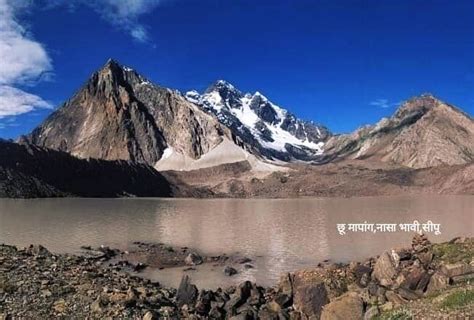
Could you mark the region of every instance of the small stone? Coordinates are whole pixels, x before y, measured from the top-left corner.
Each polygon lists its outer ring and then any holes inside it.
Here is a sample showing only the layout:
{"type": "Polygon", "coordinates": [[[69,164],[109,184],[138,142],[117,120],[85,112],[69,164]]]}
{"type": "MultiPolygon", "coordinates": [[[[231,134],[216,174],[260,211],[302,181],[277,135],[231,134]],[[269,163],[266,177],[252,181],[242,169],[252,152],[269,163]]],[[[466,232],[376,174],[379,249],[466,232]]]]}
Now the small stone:
{"type": "Polygon", "coordinates": [[[56,301],[55,301],[53,305],[53,309],[58,313],[64,313],[66,310],[66,301],[64,299],[60,299],[56,301]]]}
{"type": "Polygon", "coordinates": [[[228,266],[227,265],[224,269],[224,274],[227,276],[232,276],[238,273],[238,272],[235,268],[228,266]]]}
{"type": "Polygon", "coordinates": [[[52,296],[52,292],[50,290],[44,289],[46,290],[41,290],[41,295],[44,297],[50,297],[52,296]]]}
{"type": "Polygon", "coordinates": [[[154,320],[158,319],[158,317],[154,315],[155,314],[150,311],[146,312],[142,319],[145,320],[154,320]]]}
{"type": "Polygon", "coordinates": [[[243,264],[247,263],[252,262],[252,259],[251,259],[247,257],[244,257],[236,259],[236,261],[235,262],[239,264],[243,264]]]}
{"type": "Polygon", "coordinates": [[[388,302],[384,304],[380,307],[381,311],[385,312],[390,311],[394,309],[394,305],[393,303],[389,301],[390,302],[388,302]]]}
{"type": "Polygon", "coordinates": [[[203,263],[203,258],[199,255],[195,253],[190,253],[185,259],[185,263],[188,265],[193,265],[191,266],[198,265],[199,265],[203,263]]]}

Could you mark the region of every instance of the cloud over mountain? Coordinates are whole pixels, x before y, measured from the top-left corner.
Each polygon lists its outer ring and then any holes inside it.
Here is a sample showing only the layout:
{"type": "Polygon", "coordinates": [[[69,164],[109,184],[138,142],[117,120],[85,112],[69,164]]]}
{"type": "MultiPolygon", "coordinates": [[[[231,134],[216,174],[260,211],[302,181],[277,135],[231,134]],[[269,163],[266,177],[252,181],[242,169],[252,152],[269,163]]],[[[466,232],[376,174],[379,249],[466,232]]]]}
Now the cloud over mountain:
{"type": "Polygon", "coordinates": [[[21,24],[16,17],[16,11],[19,10],[18,3],[12,3],[6,0],[0,0],[0,107],[0,118],[16,115],[30,111],[36,108],[48,108],[52,106],[40,97],[22,90],[17,86],[26,85],[31,85],[43,79],[52,71],[52,64],[47,52],[42,44],[31,38],[27,31],[21,24]]]}

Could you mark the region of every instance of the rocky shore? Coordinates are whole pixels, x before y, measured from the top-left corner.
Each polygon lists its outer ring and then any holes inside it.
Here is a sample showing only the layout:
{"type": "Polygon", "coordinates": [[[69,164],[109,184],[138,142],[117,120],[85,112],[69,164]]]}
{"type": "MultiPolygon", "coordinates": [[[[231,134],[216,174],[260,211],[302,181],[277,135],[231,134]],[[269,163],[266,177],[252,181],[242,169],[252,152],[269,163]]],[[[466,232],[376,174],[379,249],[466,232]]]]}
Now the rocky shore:
{"type": "MultiPolygon", "coordinates": [[[[32,246],[22,249],[6,245],[0,245],[0,319],[45,319],[49,318],[82,319],[124,318],[130,319],[356,319],[471,319],[474,315],[474,238],[457,238],[443,244],[431,244],[426,237],[417,235],[413,239],[411,248],[392,249],[362,262],[352,262],[348,264],[321,264],[313,268],[285,274],[276,286],[265,288],[248,281],[237,286],[214,290],[199,290],[188,276],[184,276],[178,289],[164,288],[158,283],[130,274],[128,267],[136,270],[147,266],[140,259],[171,249],[160,244],[151,249],[148,245],[137,243],[138,249],[129,264],[118,263],[121,252],[106,248],[99,250],[85,249],[85,255],[54,254],[41,246],[32,246]]],[[[196,257],[186,247],[176,254],[170,253],[161,265],[190,264],[211,261],[217,257],[196,257]]],[[[159,266],[161,261],[149,260],[159,266]]]]}

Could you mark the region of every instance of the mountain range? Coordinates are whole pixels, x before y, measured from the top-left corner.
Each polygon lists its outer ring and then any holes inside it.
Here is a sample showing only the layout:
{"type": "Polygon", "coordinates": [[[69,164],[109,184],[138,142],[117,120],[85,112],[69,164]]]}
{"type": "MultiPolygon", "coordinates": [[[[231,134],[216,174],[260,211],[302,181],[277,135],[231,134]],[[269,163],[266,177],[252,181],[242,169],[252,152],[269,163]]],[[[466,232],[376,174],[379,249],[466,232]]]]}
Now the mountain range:
{"type": "Polygon", "coordinates": [[[474,122],[471,116],[429,94],[412,98],[401,104],[393,116],[380,120],[377,124],[362,127],[350,134],[334,134],[323,125],[300,119],[289,111],[279,106],[260,92],[244,93],[231,84],[223,80],[216,81],[203,92],[190,91],[183,94],[178,91],[156,85],[134,70],[111,59],[92,75],[78,91],[29,134],[20,138],[20,143],[63,152],[78,158],[91,158],[109,161],[122,160],[154,167],[158,171],[190,171],[243,162],[254,175],[278,171],[284,172],[297,165],[319,165],[349,161],[376,162],[416,169],[450,165],[472,164],[474,160],[474,122]]]}

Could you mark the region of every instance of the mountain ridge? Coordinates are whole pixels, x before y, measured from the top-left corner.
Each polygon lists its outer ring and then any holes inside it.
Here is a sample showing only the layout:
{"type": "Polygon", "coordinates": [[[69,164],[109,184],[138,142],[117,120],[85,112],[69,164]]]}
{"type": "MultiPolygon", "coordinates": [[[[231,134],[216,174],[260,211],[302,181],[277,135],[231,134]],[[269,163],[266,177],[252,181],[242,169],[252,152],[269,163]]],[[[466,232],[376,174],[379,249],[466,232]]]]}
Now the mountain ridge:
{"type": "Polygon", "coordinates": [[[110,59],[102,68],[92,74],[91,78],[65,103],[24,139],[37,145],[67,152],[82,158],[96,158],[110,160],[120,159],[146,163],[160,170],[191,170],[219,164],[251,160],[252,166],[276,171],[279,167],[261,166],[264,162],[285,164],[293,162],[319,164],[346,159],[372,160],[394,163],[415,168],[420,168],[445,164],[460,164],[473,162],[474,156],[474,122],[469,115],[431,95],[424,95],[410,99],[403,103],[391,117],[383,118],[376,125],[362,127],[350,134],[335,135],[322,125],[299,119],[289,111],[278,106],[257,90],[254,94],[243,93],[225,80],[218,80],[212,84],[201,94],[196,91],[190,91],[185,94],[154,84],[134,70],[110,59]]]}

